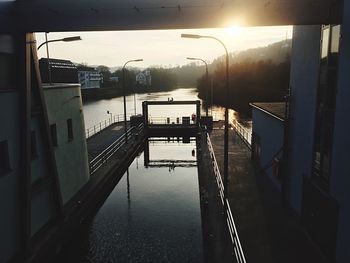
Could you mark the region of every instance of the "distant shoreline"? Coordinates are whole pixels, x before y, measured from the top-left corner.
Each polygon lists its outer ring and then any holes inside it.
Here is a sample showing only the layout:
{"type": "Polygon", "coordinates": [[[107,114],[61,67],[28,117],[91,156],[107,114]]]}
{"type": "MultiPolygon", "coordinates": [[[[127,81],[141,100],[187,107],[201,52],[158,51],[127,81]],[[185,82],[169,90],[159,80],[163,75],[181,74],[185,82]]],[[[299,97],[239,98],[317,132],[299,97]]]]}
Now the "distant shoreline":
{"type": "MultiPolygon", "coordinates": [[[[109,88],[87,89],[83,89],[81,90],[82,98],[83,101],[94,101],[106,99],[110,99],[123,96],[123,90],[119,88],[111,87],[107,87],[109,88]]],[[[196,87],[190,86],[176,86],[176,87],[165,89],[145,89],[147,88],[138,89],[136,93],[137,94],[155,93],[160,92],[168,92],[179,89],[196,89],[196,87]]],[[[134,92],[129,90],[126,91],[126,96],[134,94],[134,92]]]]}

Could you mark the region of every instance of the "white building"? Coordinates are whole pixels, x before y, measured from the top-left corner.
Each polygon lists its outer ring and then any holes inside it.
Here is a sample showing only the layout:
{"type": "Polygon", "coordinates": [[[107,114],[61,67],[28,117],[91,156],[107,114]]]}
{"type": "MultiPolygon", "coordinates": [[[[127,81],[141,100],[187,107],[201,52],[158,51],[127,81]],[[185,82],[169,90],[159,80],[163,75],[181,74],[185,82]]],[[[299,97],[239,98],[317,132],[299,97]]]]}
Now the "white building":
{"type": "MultiPolygon", "coordinates": [[[[89,179],[89,171],[82,104],[79,84],[56,84],[52,86],[43,86],[43,104],[40,103],[40,95],[35,92],[36,88],[32,85],[33,92],[24,101],[22,90],[17,88],[11,74],[6,74],[0,78],[0,204],[1,211],[0,224],[0,262],[20,261],[20,253],[24,238],[22,232],[24,224],[28,224],[27,233],[30,238],[34,238],[41,233],[53,220],[57,220],[57,207],[61,198],[63,207],[76,194],[89,179]],[[25,206],[29,211],[30,219],[23,213],[25,206]],[[29,105],[28,115],[24,114],[26,109],[25,105],[29,105]],[[52,156],[50,149],[50,136],[53,152],[52,156]],[[30,146],[24,143],[27,136],[30,146]]],[[[9,72],[14,69],[14,55],[13,38],[5,35],[0,35],[0,65],[9,72]]]]}
{"type": "Polygon", "coordinates": [[[79,82],[81,85],[81,89],[95,89],[100,88],[100,86],[103,80],[102,74],[100,73],[96,70],[92,68],[83,67],[85,68],[80,70],[78,66],[78,76],[79,82]]]}
{"type": "Polygon", "coordinates": [[[142,72],[141,72],[136,75],[136,83],[141,85],[150,86],[151,86],[152,79],[151,76],[150,70],[146,70],[142,72]]]}

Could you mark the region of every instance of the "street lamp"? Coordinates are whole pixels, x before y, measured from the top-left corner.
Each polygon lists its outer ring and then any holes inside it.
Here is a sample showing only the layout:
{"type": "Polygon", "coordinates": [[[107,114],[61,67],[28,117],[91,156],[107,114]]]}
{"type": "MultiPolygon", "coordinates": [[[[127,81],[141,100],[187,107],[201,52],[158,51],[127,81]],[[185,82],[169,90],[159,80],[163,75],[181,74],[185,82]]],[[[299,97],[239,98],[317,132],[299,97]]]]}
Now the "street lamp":
{"type": "Polygon", "coordinates": [[[46,49],[48,64],[48,69],[49,83],[52,84],[51,74],[51,70],[49,54],[48,43],[53,42],[57,42],[61,41],[66,42],[70,42],[75,41],[82,40],[80,36],[69,37],[58,39],[50,40],[49,41],[47,37],[48,33],[46,31],[45,34],[45,42],[41,43],[37,49],[38,50],[44,45],[46,44],[46,49]]]}
{"type": "Polygon", "coordinates": [[[68,37],[59,39],[49,40],[46,39],[46,41],[39,45],[40,46],[36,49],[38,50],[44,45],[48,43],[55,42],[63,41],[64,42],[70,42],[82,40],[80,36],[76,36],[72,37],[68,37]]]}
{"type": "Polygon", "coordinates": [[[206,68],[206,117],[208,117],[208,95],[209,87],[208,89],[209,84],[208,69],[208,65],[206,61],[200,58],[187,57],[188,60],[194,60],[201,61],[205,64],[206,68]]]}
{"type": "Polygon", "coordinates": [[[124,110],[124,124],[125,140],[126,144],[128,142],[127,127],[126,110],[126,96],[125,79],[125,68],[128,63],[133,62],[140,62],[144,60],[142,59],[136,59],[134,60],[130,60],[125,63],[122,69],[122,73],[123,77],[122,81],[123,91],[124,110]]]}
{"type": "MultiPolygon", "coordinates": [[[[229,95],[229,57],[227,49],[224,43],[219,39],[212,36],[199,35],[195,34],[181,34],[182,39],[183,38],[190,38],[195,39],[206,38],[213,39],[219,42],[224,48],[226,55],[226,90],[225,121],[224,142],[224,198],[227,199],[228,177],[228,117],[229,95]]],[[[226,201],[225,204],[226,206],[226,201]]]]}

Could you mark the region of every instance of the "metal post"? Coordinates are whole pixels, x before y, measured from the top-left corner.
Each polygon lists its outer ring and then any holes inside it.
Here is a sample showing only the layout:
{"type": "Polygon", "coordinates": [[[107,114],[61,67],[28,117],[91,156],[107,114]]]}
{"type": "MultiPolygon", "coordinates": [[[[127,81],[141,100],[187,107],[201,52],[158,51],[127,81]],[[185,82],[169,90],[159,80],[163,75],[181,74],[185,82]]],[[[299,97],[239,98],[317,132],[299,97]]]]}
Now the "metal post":
{"type": "Polygon", "coordinates": [[[123,100],[124,106],[123,104],[124,110],[124,128],[125,140],[126,144],[128,141],[127,128],[126,111],[126,98],[125,81],[125,67],[128,62],[127,61],[123,67],[122,72],[123,77],[122,78],[123,94],[123,100]]]}
{"type": "MultiPolygon", "coordinates": [[[[228,198],[228,128],[229,122],[228,117],[229,97],[229,56],[226,48],[224,44],[220,41],[219,41],[224,47],[225,48],[226,56],[226,96],[225,121],[224,142],[224,196],[225,200],[228,198]]],[[[226,206],[226,202],[225,201],[225,206],[226,206]]]]}
{"type": "Polygon", "coordinates": [[[211,77],[211,115],[213,115],[213,108],[212,110],[213,106],[213,77],[211,77]]]}
{"type": "Polygon", "coordinates": [[[135,85],[134,88],[134,115],[136,115],[136,98],[135,85]]]}
{"type": "Polygon", "coordinates": [[[52,84],[51,69],[50,62],[49,51],[48,44],[49,42],[47,36],[47,32],[45,32],[46,49],[48,64],[48,74],[50,86],[52,84]]]}
{"type": "Polygon", "coordinates": [[[206,117],[208,117],[208,102],[209,104],[208,100],[209,86],[209,79],[208,70],[208,66],[206,62],[205,61],[206,69],[206,117]]]}

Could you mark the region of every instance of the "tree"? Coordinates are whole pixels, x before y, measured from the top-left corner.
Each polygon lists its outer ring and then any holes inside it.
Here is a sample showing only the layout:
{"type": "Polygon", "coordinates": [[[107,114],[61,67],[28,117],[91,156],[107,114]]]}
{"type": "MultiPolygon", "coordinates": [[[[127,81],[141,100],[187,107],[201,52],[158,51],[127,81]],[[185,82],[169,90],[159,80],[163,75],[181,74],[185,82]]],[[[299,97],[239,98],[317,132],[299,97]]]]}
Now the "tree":
{"type": "Polygon", "coordinates": [[[97,70],[102,74],[104,82],[105,81],[109,81],[112,74],[111,73],[109,67],[102,65],[101,65],[97,67],[97,70]]]}

